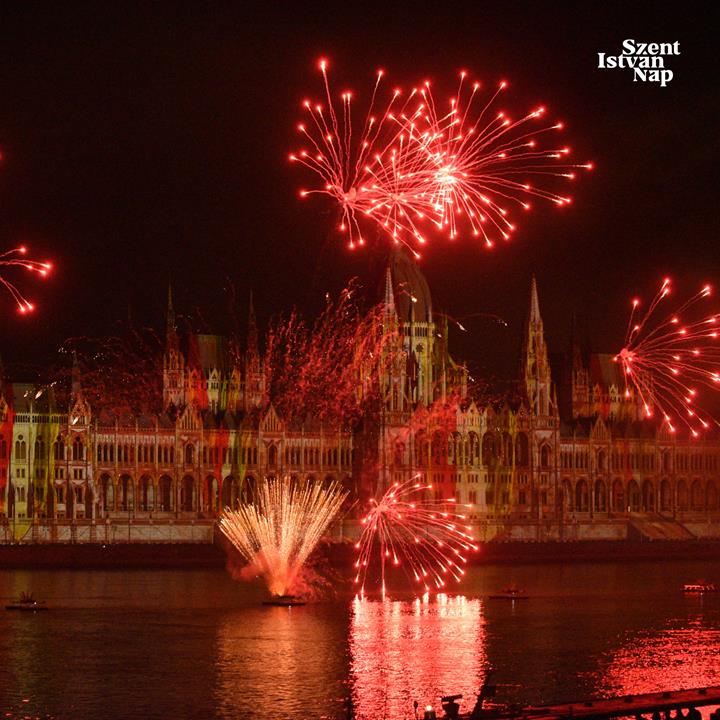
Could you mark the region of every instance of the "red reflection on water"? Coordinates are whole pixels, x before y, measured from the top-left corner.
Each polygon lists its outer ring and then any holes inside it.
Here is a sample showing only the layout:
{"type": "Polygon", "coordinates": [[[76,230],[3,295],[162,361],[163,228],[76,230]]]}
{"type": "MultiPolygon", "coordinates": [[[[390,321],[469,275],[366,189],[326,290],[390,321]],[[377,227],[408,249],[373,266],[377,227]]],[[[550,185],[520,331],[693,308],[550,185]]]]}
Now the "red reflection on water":
{"type": "Polygon", "coordinates": [[[698,615],[690,620],[686,618],[669,621],[667,627],[658,632],[636,633],[629,635],[622,648],[615,653],[603,674],[604,690],[609,694],[637,694],[670,689],[693,688],[711,685],[720,685],[720,662],[717,655],[720,645],[720,626],[708,627],[707,619],[698,615]]]}
{"type": "Polygon", "coordinates": [[[441,695],[462,693],[465,698],[461,701],[464,711],[472,708],[486,670],[485,621],[480,600],[441,594],[432,599],[427,595],[412,601],[384,601],[354,600],[350,632],[351,680],[355,711],[358,718],[395,717],[400,718],[413,717],[413,701],[417,700],[421,708],[432,703],[439,712],[441,695]]]}

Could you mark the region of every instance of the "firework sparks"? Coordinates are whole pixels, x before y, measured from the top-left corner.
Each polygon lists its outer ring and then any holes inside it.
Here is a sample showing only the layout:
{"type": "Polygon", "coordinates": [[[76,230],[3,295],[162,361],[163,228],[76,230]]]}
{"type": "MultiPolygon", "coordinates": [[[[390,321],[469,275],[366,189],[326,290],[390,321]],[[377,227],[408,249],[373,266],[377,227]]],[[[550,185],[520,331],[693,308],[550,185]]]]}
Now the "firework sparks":
{"type": "Polygon", "coordinates": [[[295,313],[288,318],[279,318],[270,326],[266,339],[266,354],[264,364],[270,400],[280,415],[287,419],[302,420],[311,417],[331,425],[349,427],[368,412],[381,391],[381,378],[398,358],[397,333],[384,324],[384,305],[375,305],[364,313],[356,300],[356,286],[352,282],[336,299],[326,295],[326,306],[316,321],[310,325],[295,313]]]}
{"type": "Polygon", "coordinates": [[[578,169],[592,170],[592,163],[572,164],[566,162],[572,150],[554,141],[543,142],[544,138],[563,129],[563,122],[546,122],[547,109],[541,105],[514,119],[505,111],[496,108],[500,96],[509,85],[504,80],[483,100],[480,82],[467,82],[467,73],[462,71],[456,92],[443,107],[433,98],[430,81],[416,90],[423,102],[418,114],[421,123],[411,129],[425,146],[428,154],[426,188],[431,209],[427,216],[453,240],[463,234],[482,239],[488,248],[498,239],[508,240],[516,228],[513,211],[530,210],[533,200],[540,199],[562,206],[571,203],[570,195],[546,187],[551,180],[572,181],[578,169]]]}
{"type": "MultiPolygon", "coordinates": [[[[355,582],[360,596],[364,595],[366,578],[374,556],[379,563],[383,595],[386,590],[386,565],[398,566],[405,565],[405,569],[425,593],[433,589],[442,590],[450,579],[460,582],[465,572],[464,568],[470,552],[478,550],[465,515],[458,513],[455,500],[434,500],[428,494],[433,487],[422,482],[416,477],[401,483],[395,483],[378,501],[372,500],[372,507],[362,520],[363,527],[360,539],[356,544],[357,553],[355,582]]],[[[462,508],[472,508],[463,504],[462,508]]]]}
{"type": "Polygon", "coordinates": [[[657,411],[672,433],[681,425],[685,425],[695,439],[712,424],[718,424],[710,414],[699,405],[701,386],[717,390],[720,383],[720,347],[718,343],[718,329],[720,314],[701,315],[697,304],[713,295],[709,284],[680,305],[677,310],[656,321],[660,306],[671,293],[671,280],[666,278],[644,314],[640,310],[640,299],[633,299],[624,346],[614,359],[622,365],[625,382],[625,396],[630,399],[633,388],[641,403],[645,416],[651,418],[657,411]],[[687,312],[701,317],[686,322],[680,316],[687,312]]]}
{"type": "Polygon", "coordinates": [[[284,595],[291,591],[305,562],[339,511],[347,493],[339,483],[322,483],[311,480],[300,483],[286,479],[276,480],[265,479],[256,490],[254,500],[240,505],[237,510],[226,509],[219,520],[220,529],[249,564],[256,574],[263,577],[272,595],[284,595]]]}
{"type": "Polygon", "coordinates": [[[562,129],[562,123],[544,124],[545,108],[541,106],[514,120],[506,112],[493,110],[499,95],[508,85],[504,80],[483,104],[480,100],[480,83],[466,83],[467,72],[461,73],[459,88],[443,108],[433,97],[429,81],[405,95],[396,88],[387,100],[378,101],[383,72],[379,70],[361,132],[353,132],[352,92],[341,93],[341,110],[334,104],[327,73],[327,61],[320,61],[325,91],[325,104],[303,101],[311,122],[297,126],[309,146],[291,154],[289,159],[310,169],[322,180],[318,188],[299,191],[302,198],[314,193],[330,195],[341,207],[340,231],[348,236],[350,248],[364,243],[361,219],[368,219],[395,243],[403,243],[416,257],[420,256],[411,244],[424,245],[428,228],[454,239],[464,234],[482,239],[490,248],[498,237],[507,240],[515,229],[511,211],[521,208],[528,211],[534,198],[566,206],[572,198],[545,187],[549,179],[573,180],[577,168],[591,169],[592,164],[568,164],[569,147],[541,147],[542,136],[562,129]]]}
{"type": "Polygon", "coordinates": [[[32,273],[36,273],[45,278],[52,269],[51,263],[32,260],[27,258],[27,247],[21,246],[0,254],[0,285],[6,289],[16,304],[19,312],[23,314],[34,311],[35,307],[33,303],[27,300],[17,286],[4,275],[4,269],[17,267],[32,273]]]}

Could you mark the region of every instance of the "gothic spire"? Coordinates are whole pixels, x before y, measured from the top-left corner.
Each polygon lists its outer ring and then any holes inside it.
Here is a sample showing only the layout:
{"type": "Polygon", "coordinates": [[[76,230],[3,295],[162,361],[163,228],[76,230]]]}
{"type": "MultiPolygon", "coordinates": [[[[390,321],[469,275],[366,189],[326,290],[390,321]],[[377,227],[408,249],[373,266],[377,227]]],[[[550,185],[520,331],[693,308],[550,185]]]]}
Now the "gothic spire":
{"type": "Polygon", "coordinates": [[[530,309],[529,320],[530,324],[541,324],[542,320],[540,314],[537,287],[535,275],[533,274],[531,282],[530,305],[530,309]]]}
{"type": "Polygon", "coordinates": [[[385,280],[384,305],[385,315],[394,315],[396,312],[394,294],[392,286],[392,276],[389,263],[386,269],[385,280]]]}

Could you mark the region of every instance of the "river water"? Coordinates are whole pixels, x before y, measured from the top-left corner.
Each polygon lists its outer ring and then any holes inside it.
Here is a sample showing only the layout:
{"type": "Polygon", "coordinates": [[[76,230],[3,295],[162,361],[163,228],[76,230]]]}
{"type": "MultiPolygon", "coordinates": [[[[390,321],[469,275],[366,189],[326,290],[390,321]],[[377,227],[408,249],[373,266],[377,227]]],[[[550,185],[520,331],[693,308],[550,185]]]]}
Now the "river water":
{"type": "Polygon", "coordinates": [[[684,596],[681,583],[703,578],[720,582],[720,568],[714,562],[647,562],[485,566],[470,568],[459,592],[427,598],[399,595],[383,600],[358,601],[347,595],[293,609],[260,606],[261,588],[233,580],[223,571],[0,571],[0,597],[5,601],[28,589],[53,605],[45,614],[0,612],[0,708],[7,718],[340,718],[345,698],[351,695],[358,718],[413,718],[413,701],[438,705],[441,694],[464,693],[463,709],[468,709],[490,666],[494,668],[499,700],[529,703],[584,699],[593,696],[720,684],[720,596],[684,596]],[[487,598],[512,582],[525,589],[531,599],[513,602],[487,598]]]}

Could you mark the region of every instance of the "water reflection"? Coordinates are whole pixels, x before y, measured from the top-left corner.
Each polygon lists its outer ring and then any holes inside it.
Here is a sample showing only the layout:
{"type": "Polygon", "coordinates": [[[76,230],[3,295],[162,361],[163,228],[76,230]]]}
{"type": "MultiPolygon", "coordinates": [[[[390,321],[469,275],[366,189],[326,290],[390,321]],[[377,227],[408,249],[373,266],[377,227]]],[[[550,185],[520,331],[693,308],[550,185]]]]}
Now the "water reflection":
{"type": "Polygon", "coordinates": [[[294,717],[336,717],[345,696],[344,681],[347,676],[346,625],[328,620],[333,616],[333,606],[320,604],[294,608],[270,607],[253,607],[226,614],[218,625],[215,668],[217,673],[216,704],[218,717],[226,718],[255,717],[294,717]]]}
{"type": "Polygon", "coordinates": [[[432,598],[426,595],[413,601],[386,600],[382,601],[356,600],[353,604],[350,628],[350,673],[353,699],[357,718],[386,717],[413,718],[413,701],[418,700],[421,708],[429,702],[439,709],[439,697],[446,694],[463,693],[463,709],[471,708],[484,676],[486,667],[485,628],[482,601],[461,596],[438,595],[432,598]]]}
{"type": "Polygon", "coordinates": [[[607,694],[634,694],[673,689],[720,685],[720,662],[717,655],[720,645],[720,628],[717,624],[713,627],[702,614],[693,617],[672,619],[661,631],[649,630],[627,636],[621,648],[610,658],[607,667],[601,671],[603,691],[607,694]]]}

